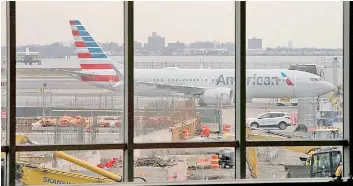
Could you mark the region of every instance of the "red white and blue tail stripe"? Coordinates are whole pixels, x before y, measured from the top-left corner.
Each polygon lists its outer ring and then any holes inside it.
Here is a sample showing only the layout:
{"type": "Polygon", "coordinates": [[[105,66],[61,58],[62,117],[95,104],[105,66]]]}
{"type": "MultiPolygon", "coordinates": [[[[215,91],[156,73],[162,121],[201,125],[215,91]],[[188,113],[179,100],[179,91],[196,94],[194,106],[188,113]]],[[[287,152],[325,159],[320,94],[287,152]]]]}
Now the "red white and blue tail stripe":
{"type": "Polygon", "coordinates": [[[85,72],[91,72],[95,75],[87,75],[80,77],[84,81],[98,81],[102,82],[103,81],[118,82],[119,78],[114,70],[113,66],[112,61],[106,54],[99,45],[93,38],[81,23],[79,20],[71,20],[69,21],[71,28],[72,33],[74,40],[75,46],[78,59],[79,59],[81,70],[85,72]]]}
{"type": "Polygon", "coordinates": [[[105,69],[109,69],[113,70],[111,59],[108,57],[98,44],[88,32],[79,20],[70,20],[71,29],[75,44],[77,55],[80,61],[80,65],[82,70],[105,69]]]}

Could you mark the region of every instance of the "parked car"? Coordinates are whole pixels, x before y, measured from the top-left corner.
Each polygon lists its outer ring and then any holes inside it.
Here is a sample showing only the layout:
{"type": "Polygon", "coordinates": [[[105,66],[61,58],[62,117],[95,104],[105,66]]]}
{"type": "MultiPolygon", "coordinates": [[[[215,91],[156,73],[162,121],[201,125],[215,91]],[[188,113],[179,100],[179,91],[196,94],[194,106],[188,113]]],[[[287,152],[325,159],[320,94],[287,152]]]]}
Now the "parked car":
{"type": "Polygon", "coordinates": [[[285,112],[268,112],[261,114],[254,118],[248,118],[246,121],[246,122],[249,126],[254,128],[265,127],[277,127],[281,130],[285,130],[286,128],[292,124],[290,116],[285,112]]]}

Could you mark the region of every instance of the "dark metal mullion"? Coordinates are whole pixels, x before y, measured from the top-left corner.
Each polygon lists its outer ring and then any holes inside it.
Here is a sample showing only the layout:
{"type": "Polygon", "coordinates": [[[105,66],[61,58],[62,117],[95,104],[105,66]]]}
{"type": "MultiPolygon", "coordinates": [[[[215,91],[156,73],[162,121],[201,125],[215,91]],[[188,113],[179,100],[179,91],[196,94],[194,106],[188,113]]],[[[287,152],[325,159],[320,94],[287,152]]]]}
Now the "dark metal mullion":
{"type": "Polygon", "coordinates": [[[353,27],[353,19],[351,19],[353,12],[350,5],[353,5],[353,3],[348,1],[349,2],[343,2],[343,68],[343,95],[344,99],[343,108],[343,127],[344,131],[343,136],[344,139],[349,141],[349,145],[343,148],[343,176],[347,176],[353,173],[353,162],[352,164],[353,156],[352,150],[353,148],[352,144],[353,136],[353,131],[352,133],[353,128],[350,123],[350,94],[349,90],[350,86],[349,81],[350,83],[350,67],[351,59],[353,59],[352,52],[350,49],[352,45],[352,39],[351,35],[353,27]]]}
{"type": "Polygon", "coordinates": [[[246,87],[245,83],[246,79],[246,29],[246,13],[245,15],[246,6],[245,8],[246,2],[244,1],[235,1],[235,47],[236,51],[235,55],[235,62],[236,92],[235,90],[236,96],[235,118],[236,132],[236,138],[240,145],[236,150],[236,154],[235,179],[246,179],[246,148],[245,144],[246,140],[246,127],[245,123],[246,111],[246,87]]]}
{"type": "Polygon", "coordinates": [[[322,140],[304,141],[296,141],[292,140],[294,141],[247,141],[244,143],[246,147],[268,147],[273,146],[271,147],[282,146],[344,146],[348,146],[348,140],[344,140],[326,141],[322,140]]]}
{"type": "Polygon", "coordinates": [[[7,118],[7,137],[8,149],[6,165],[7,165],[6,180],[7,185],[15,185],[16,171],[16,153],[15,149],[16,145],[16,1],[10,1],[6,3],[6,10],[7,34],[6,32],[7,38],[7,110],[6,114],[7,118]]]}
{"type": "Polygon", "coordinates": [[[134,76],[134,15],[134,1],[124,1],[124,117],[124,140],[127,147],[124,151],[123,180],[126,182],[133,182],[134,172],[133,159],[134,161],[134,151],[133,147],[134,139],[134,86],[133,82],[134,76]]]}
{"type": "Polygon", "coordinates": [[[1,146],[1,152],[3,152],[8,153],[9,151],[9,146],[1,146]]]}

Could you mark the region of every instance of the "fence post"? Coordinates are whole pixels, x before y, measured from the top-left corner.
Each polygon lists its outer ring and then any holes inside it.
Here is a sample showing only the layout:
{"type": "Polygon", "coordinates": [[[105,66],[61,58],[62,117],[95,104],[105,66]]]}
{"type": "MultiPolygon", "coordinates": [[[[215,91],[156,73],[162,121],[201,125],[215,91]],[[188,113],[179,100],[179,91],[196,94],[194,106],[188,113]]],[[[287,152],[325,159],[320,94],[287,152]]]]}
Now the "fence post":
{"type": "Polygon", "coordinates": [[[75,93],[74,100],[75,114],[76,117],[77,115],[77,104],[76,106],[77,102],[76,104],[77,99],[76,101],[77,98],[75,93]]]}

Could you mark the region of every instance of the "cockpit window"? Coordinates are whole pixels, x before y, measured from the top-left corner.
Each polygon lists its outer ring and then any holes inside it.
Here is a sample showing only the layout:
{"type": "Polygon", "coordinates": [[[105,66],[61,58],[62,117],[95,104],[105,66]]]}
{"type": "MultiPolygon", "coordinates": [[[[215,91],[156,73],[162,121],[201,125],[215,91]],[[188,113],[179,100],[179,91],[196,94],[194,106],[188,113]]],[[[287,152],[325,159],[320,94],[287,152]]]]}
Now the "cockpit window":
{"type": "Polygon", "coordinates": [[[321,78],[310,78],[310,81],[321,81],[321,78]]]}

